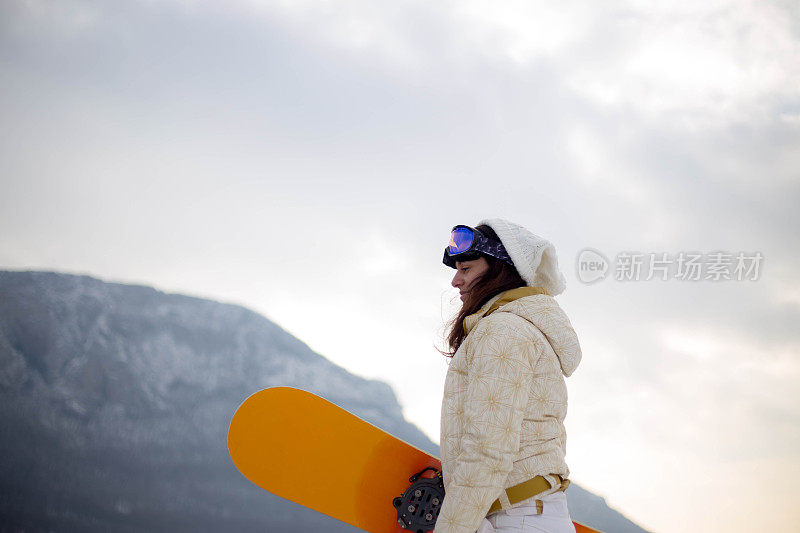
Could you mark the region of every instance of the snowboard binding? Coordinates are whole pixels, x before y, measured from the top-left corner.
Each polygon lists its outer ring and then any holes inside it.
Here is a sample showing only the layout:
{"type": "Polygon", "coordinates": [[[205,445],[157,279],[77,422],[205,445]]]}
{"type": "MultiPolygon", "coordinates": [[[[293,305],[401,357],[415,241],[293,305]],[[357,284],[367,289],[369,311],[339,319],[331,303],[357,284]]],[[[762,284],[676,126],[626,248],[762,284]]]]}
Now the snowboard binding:
{"type": "Polygon", "coordinates": [[[419,533],[424,533],[433,529],[445,495],[443,480],[441,472],[432,467],[427,467],[409,478],[410,485],[401,496],[393,499],[393,505],[397,510],[398,523],[401,528],[419,533]],[[421,477],[428,470],[434,471],[434,477],[421,477]]]}

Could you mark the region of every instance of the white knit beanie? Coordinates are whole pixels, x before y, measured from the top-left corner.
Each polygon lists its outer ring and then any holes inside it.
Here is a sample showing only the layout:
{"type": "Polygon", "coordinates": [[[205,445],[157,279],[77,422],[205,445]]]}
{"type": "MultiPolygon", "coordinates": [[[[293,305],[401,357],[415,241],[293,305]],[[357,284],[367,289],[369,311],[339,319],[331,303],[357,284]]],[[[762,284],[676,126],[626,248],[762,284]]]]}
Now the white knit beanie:
{"type": "Polygon", "coordinates": [[[485,224],[491,227],[497,234],[513,262],[515,267],[528,286],[543,287],[550,296],[556,296],[564,291],[566,284],[565,277],[559,269],[555,246],[549,241],[534,234],[523,227],[503,219],[489,219],[480,221],[479,225],[485,224]]]}

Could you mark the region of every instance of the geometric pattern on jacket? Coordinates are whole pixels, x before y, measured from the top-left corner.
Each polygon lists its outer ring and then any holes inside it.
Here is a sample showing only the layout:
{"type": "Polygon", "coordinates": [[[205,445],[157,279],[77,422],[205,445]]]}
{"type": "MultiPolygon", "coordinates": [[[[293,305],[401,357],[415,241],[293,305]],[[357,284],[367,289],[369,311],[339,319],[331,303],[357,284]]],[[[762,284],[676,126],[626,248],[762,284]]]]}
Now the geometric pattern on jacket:
{"type": "Polygon", "coordinates": [[[570,474],[566,462],[566,434],[563,422],[567,412],[567,390],[565,380],[577,367],[581,358],[580,344],[568,318],[555,300],[541,289],[527,287],[505,292],[491,299],[476,313],[465,318],[466,337],[452,359],[446,376],[441,416],[441,457],[446,494],[435,529],[436,533],[474,533],[501,491],[539,475],[558,474],[566,478],[570,474]],[[515,298],[484,317],[493,304],[502,298],[508,299],[515,298]]]}

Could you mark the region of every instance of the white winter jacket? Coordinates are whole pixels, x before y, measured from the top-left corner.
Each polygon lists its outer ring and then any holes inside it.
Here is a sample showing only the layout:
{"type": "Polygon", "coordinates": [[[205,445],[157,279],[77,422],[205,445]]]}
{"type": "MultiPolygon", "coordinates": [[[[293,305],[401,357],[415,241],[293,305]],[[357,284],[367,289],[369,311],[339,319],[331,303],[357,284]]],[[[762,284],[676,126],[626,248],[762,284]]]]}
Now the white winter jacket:
{"type": "Polygon", "coordinates": [[[491,299],[476,313],[467,317],[464,322],[468,333],[452,360],[446,376],[441,421],[441,452],[446,495],[435,529],[436,533],[474,533],[494,501],[499,498],[502,490],[540,475],[557,474],[566,478],[570,474],[565,459],[566,432],[563,423],[567,410],[567,391],[564,377],[572,374],[580,362],[581,352],[577,337],[566,315],[554,299],[542,288],[524,287],[503,293],[491,299]]]}

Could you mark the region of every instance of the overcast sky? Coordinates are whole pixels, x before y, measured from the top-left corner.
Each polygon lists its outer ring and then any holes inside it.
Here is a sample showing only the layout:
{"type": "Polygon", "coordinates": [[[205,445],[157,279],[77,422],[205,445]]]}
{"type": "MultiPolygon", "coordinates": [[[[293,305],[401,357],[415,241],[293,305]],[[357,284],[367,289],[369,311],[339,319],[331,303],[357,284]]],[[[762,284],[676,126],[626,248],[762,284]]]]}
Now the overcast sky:
{"type": "Polygon", "coordinates": [[[446,360],[434,350],[458,301],[441,258],[450,227],[500,215],[554,242],[568,285],[558,300],[572,320],[584,350],[583,364],[569,381],[568,457],[572,478],[653,531],[796,531],[800,520],[800,259],[798,240],[800,188],[800,7],[789,1],[436,2],[312,1],[61,2],[9,0],[0,5],[0,268],[58,270],[238,303],[262,313],[353,373],[391,382],[409,418],[438,443],[439,412],[446,360]],[[758,280],[616,281],[613,264],[619,253],[721,252],[763,254],[758,280]],[[613,262],[608,278],[588,285],[577,277],[577,255],[591,247],[613,262]]]}

